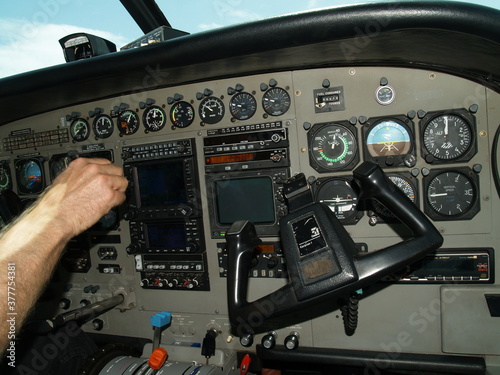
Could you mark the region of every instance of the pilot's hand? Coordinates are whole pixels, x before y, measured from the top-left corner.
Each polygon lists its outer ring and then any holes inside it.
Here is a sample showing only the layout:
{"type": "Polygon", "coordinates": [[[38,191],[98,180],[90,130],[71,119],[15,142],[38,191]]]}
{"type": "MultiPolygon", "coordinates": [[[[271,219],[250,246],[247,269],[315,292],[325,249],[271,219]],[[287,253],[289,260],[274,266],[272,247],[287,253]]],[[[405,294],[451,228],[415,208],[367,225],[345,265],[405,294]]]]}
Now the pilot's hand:
{"type": "Polygon", "coordinates": [[[60,225],[66,235],[70,238],[79,234],[90,227],[113,208],[121,204],[125,199],[125,193],[128,183],[127,179],[123,177],[123,169],[105,159],[98,159],[78,158],[72,162],[66,170],[58,176],[39,204],[44,206],[45,210],[49,209],[49,217],[56,217],[56,225],[60,225]]]}

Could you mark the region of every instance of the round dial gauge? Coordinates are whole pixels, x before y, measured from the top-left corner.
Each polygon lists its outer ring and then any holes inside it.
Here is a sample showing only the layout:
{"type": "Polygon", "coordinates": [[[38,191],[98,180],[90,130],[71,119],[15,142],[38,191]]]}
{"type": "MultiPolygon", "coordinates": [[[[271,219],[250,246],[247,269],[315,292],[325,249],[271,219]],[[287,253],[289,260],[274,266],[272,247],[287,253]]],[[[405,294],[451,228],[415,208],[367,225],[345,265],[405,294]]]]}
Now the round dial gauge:
{"type": "Polygon", "coordinates": [[[111,117],[107,115],[103,114],[101,114],[96,117],[93,122],[93,131],[96,137],[102,139],[108,138],[112,135],[114,128],[113,121],[111,117]]]}
{"type": "Polygon", "coordinates": [[[151,106],[144,111],[143,118],[144,127],[149,131],[159,131],[165,126],[166,122],[166,115],[164,111],[161,107],[157,106],[151,106]]]}
{"type": "Polygon", "coordinates": [[[452,114],[444,114],[433,118],[424,126],[423,135],[423,143],[427,151],[437,159],[448,160],[457,159],[466,153],[472,144],[472,129],[470,123],[460,116],[452,114]]]}
{"type": "MultiPolygon", "coordinates": [[[[416,188],[414,184],[407,178],[400,175],[394,174],[387,174],[388,178],[414,203],[416,203],[416,188]]],[[[377,200],[373,200],[373,209],[376,214],[381,217],[388,219],[394,219],[395,217],[388,209],[379,202],[377,200]]]]}
{"type": "Polygon", "coordinates": [[[316,195],[316,201],[323,203],[325,203],[342,223],[350,222],[359,220],[362,214],[363,213],[357,210],[358,200],[358,195],[351,185],[351,184],[348,180],[341,178],[334,178],[326,181],[321,185],[316,195]]]}
{"type": "Polygon", "coordinates": [[[409,153],[411,149],[411,138],[410,133],[404,125],[393,120],[386,120],[377,123],[369,130],[366,141],[368,151],[372,157],[388,156],[393,155],[403,155],[409,153]]]}
{"type": "Polygon", "coordinates": [[[278,116],[282,115],[287,112],[290,107],[291,102],[290,97],[288,93],[285,89],[278,87],[274,87],[265,92],[263,96],[262,103],[264,111],[268,114],[272,116],[278,116]]]}
{"type": "Polygon", "coordinates": [[[36,160],[30,159],[20,160],[16,165],[16,172],[17,178],[18,188],[21,193],[28,194],[35,194],[39,193],[43,190],[44,182],[42,168],[43,168],[40,162],[36,160]]]}
{"type": "Polygon", "coordinates": [[[376,94],[375,98],[378,103],[382,105],[386,105],[390,104],[394,101],[395,97],[395,92],[393,88],[389,86],[381,86],[376,90],[376,94]]]}
{"type": "Polygon", "coordinates": [[[130,135],[136,133],[139,128],[139,118],[136,112],[132,110],[126,110],[122,112],[118,115],[117,125],[119,130],[121,134],[126,135],[130,135]]]}
{"type": "Polygon", "coordinates": [[[74,141],[79,142],[87,140],[90,134],[90,127],[88,123],[85,119],[81,118],[77,118],[71,123],[70,128],[70,133],[74,141]]]}
{"type": "Polygon", "coordinates": [[[194,109],[192,105],[184,101],[180,101],[172,106],[170,112],[170,118],[174,126],[179,128],[183,128],[187,127],[192,124],[195,115],[194,113],[194,109]]]}
{"type": "Polygon", "coordinates": [[[344,168],[353,161],[357,154],[357,143],[354,135],[346,126],[338,124],[329,124],[319,128],[312,135],[310,139],[310,151],[312,161],[319,167],[329,170],[335,170],[344,168]]]}
{"type": "Polygon", "coordinates": [[[230,105],[230,112],[233,117],[239,120],[245,120],[251,118],[255,113],[257,108],[257,104],[256,100],[252,94],[245,92],[241,92],[236,94],[231,98],[230,105]]]}
{"type": "Polygon", "coordinates": [[[0,191],[5,190],[3,189],[8,189],[10,188],[11,180],[9,172],[7,168],[9,167],[0,166],[0,191]]]}
{"type": "Polygon", "coordinates": [[[446,216],[454,216],[463,214],[469,210],[475,202],[477,193],[473,183],[469,177],[462,173],[454,171],[447,171],[438,174],[432,178],[427,188],[427,200],[431,209],[440,214],[446,216]]]}
{"type": "Polygon", "coordinates": [[[199,107],[199,111],[200,117],[204,123],[209,124],[214,124],[219,122],[223,119],[225,112],[225,107],[223,102],[218,97],[210,97],[204,98],[201,102],[199,107]]]}

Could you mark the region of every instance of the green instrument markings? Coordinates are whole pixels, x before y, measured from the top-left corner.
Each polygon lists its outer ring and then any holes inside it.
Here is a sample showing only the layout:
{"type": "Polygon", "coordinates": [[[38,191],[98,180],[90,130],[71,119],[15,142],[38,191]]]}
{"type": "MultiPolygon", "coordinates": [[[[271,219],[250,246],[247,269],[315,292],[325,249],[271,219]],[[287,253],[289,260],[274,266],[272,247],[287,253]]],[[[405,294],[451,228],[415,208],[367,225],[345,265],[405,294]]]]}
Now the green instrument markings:
{"type": "Polygon", "coordinates": [[[344,149],[341,155],[334,159],[331,158],[326,155],[322,149],[320,152],[320,154],[322,158],[330,162],[338,162],[344,159],[347,154],[349,150],[348,148],[348,144],[345,138],[340,138],[342,141],[344,145],[344,149]]]}

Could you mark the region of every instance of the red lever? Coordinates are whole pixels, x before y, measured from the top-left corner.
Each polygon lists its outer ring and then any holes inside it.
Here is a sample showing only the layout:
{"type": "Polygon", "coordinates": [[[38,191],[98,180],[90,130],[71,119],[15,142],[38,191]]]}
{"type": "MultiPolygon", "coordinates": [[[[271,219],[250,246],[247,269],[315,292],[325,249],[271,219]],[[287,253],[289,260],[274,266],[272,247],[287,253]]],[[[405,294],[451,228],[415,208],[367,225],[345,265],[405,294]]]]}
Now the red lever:
{"type": "Polygon", "coordinates": [[[250,355],[248,354],[246,354],[242,360],[240,364],[240,375],[245,375],[248,373],[251,362],[252,361],[250,355]]]}

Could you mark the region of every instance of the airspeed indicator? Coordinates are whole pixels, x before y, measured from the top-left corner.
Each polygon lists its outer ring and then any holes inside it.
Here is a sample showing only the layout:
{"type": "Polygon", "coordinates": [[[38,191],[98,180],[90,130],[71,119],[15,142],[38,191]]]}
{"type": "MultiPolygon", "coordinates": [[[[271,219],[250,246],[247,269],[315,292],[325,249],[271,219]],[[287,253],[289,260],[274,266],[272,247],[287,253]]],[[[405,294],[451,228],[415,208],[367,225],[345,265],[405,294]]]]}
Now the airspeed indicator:
{"type": "Polygon", "coordinates": [[[314,126],[309,138],[309,146],[311,166],[320,172],[330,171],[344,169],[355,165],[358,156],[356,139],[354,133],[347,125],[334,123],[331,123],[314,126]]]}

